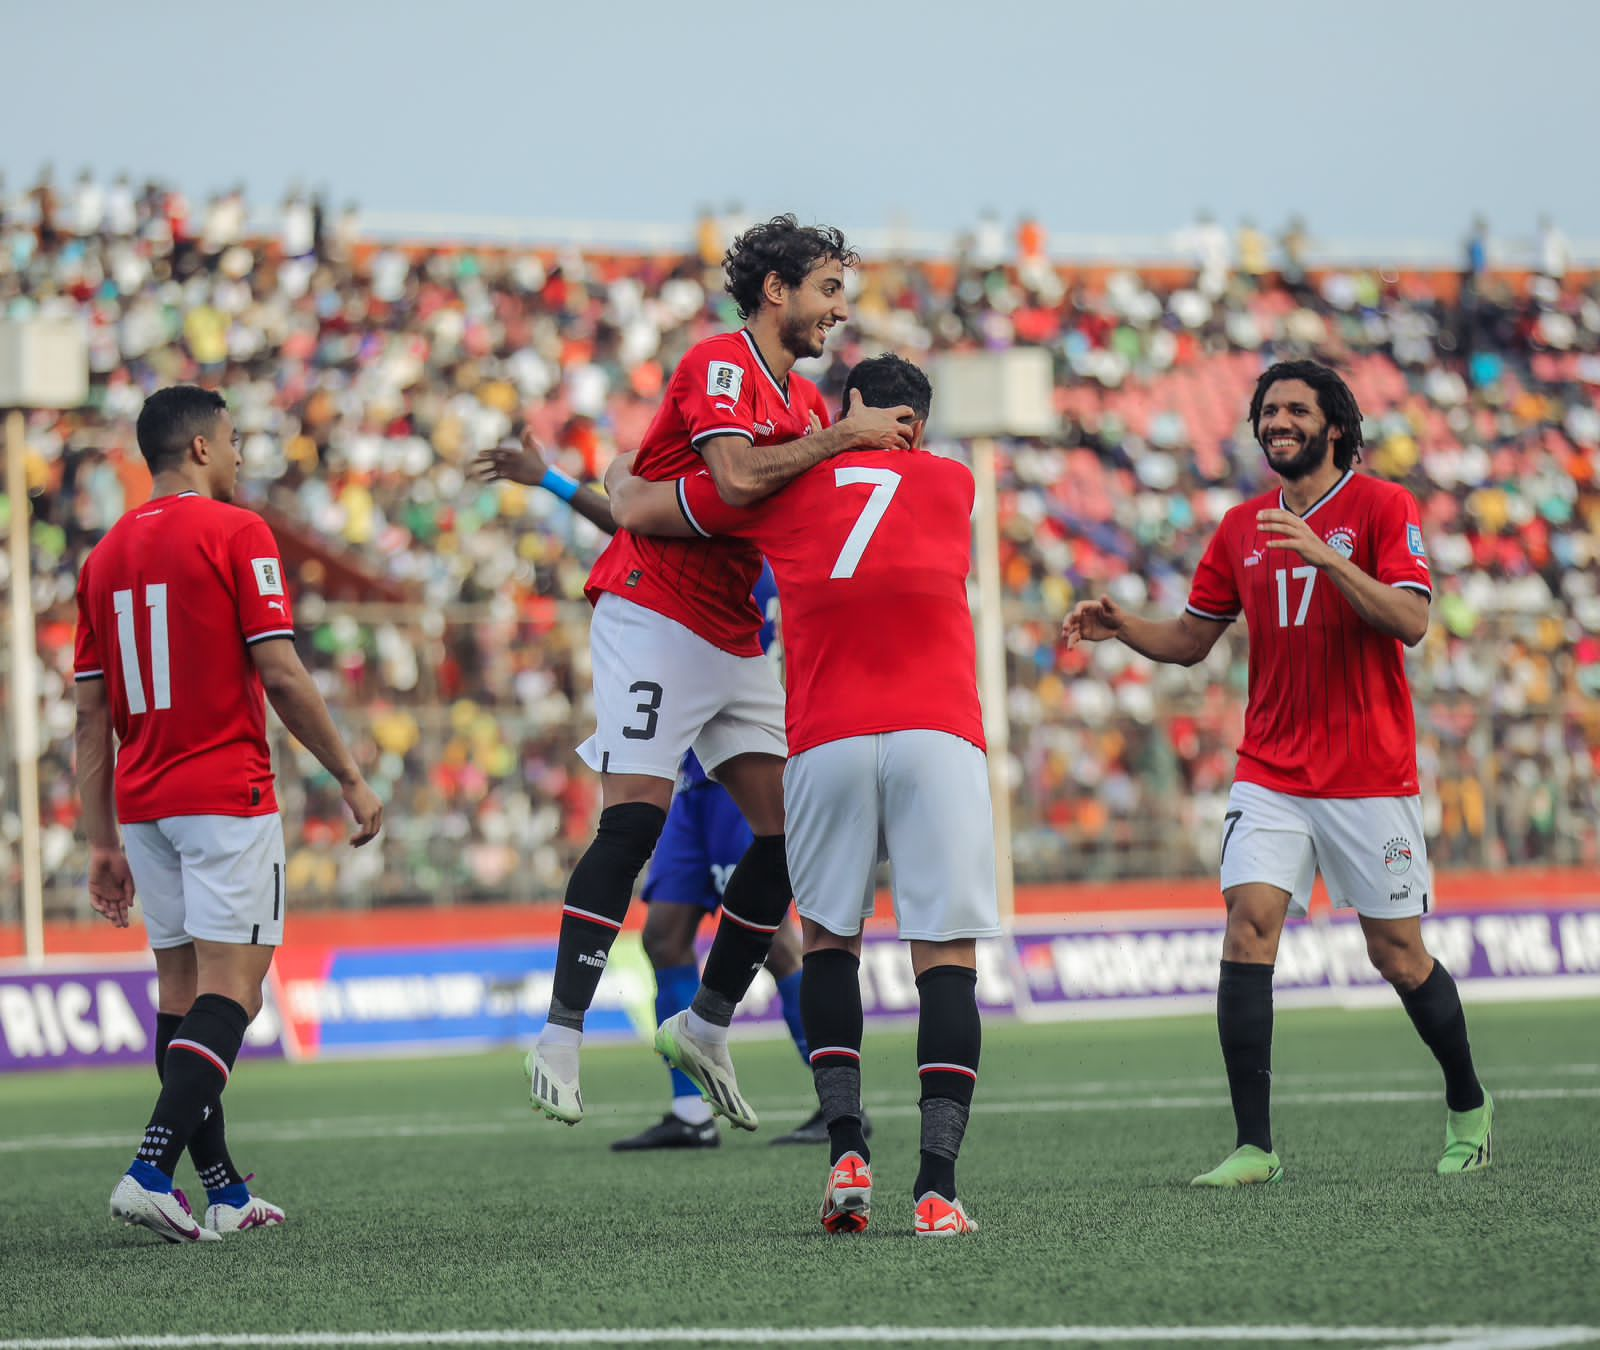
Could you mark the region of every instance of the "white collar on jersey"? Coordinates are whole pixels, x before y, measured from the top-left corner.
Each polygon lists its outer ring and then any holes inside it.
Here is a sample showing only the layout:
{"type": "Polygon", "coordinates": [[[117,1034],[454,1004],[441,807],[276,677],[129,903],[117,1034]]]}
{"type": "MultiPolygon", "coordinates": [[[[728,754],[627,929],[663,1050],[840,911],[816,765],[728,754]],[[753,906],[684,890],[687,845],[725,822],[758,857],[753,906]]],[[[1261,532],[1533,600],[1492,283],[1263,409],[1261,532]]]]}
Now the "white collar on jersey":
{"type": "MultiPolygon", "coordinates": [[[[1347,469],[1342,477],[1310,507],[1301,515],[1300,519],[1307,519],[1317,510],[1339,493],[1354,476],[1354,469],[1347,469]]],[[[1287,505],[1280,487],[1279,502],[1279,508],[1285,510],[1293,510],[1287,505]]]]}
{"type": "Polygon", "coordinates": [[[741,329],[740,334],[745,340],[767,378],[783,400],[786,407],[789,406],[788,378],[781,383],[777,380],[762,353],[747,329],[741,329]]]}

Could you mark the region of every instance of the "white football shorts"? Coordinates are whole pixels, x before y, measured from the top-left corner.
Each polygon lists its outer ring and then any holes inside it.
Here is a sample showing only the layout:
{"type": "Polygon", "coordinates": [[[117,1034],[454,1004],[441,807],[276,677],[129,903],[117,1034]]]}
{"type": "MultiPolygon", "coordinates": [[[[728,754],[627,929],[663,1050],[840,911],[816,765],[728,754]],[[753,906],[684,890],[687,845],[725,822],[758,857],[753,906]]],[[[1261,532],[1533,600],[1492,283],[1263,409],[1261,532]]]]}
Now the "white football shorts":
{"type": "Polygon", "coordinates": [[[142,905],[151,948],[161,949],[184,945],[194,939],[276,947],[282,944],[285,904],[284,888],[285,848],[281,817],[275,813],[246,817],[215,815],[177,816],[123,826],[124,848],[135,882],[137,902],[142,905]]]}
{"type": "Polygon", "coordinates": [[[1290,893],[1290,915],[1306,915],[1316,873],[1321,870],[1334,908],[1351,908],[1369,918],[1404,918],[1426,914],[1432,906],[1431,875],[1424,838],[1420,797],[1314,798],[1294,796],[1246,782],[1234,782],[1223,824],[1220,872],[1222,890],[1248,883],[1266,883],[1290,893]]]}
{"type": "Polygon", "coordinates": [[[891,868],[891,891],[901,939],[939,941],[996,936],[1000,931],[996,889],[992,807],[985,754],[969,742],[944,731],[906,730],[828,742],[795,755],[785,768],[787,858],[799,913],[839,936],[856,935],[874,908],[876,864],[886,856],[891,868]]]}
{"type": "Polygon", "coordinates": [[[577,750],[584,762],[598,772],[643,774],[675,781],[684,752],[692,747],[709,777],[715,778],[717,767],[738,755],[752,752],[786,756],[783,690],[766,655],[742,657],[725,652],[678,622],[608,592],[598,599],[591,626],[590,642],[597,729],[577,750]]]}

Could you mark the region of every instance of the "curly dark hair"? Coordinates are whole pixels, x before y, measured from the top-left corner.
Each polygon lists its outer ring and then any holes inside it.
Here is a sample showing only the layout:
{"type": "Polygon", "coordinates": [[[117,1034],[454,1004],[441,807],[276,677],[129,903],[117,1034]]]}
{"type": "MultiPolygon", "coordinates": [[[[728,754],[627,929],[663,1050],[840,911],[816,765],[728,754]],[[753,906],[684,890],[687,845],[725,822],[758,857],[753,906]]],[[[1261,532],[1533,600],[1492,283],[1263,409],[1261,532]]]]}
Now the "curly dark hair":
{"type": "Polygon", "coordinates": [[[1275,363],[1260,376],[1249,407],[1249,421],[1259,444],[1260,438],[1259,423],[1266,392],[1276,381],[1299,380],[1310,386],[1316,395],[1319,407],[1330,427],[1339,429],[1340,435],[1334,446],[1333,456],[1335,465],[1341,471],[1348,470],[1358,458],[1363,441],[1361,412],[1354,396],[1341,376],[1331,368],[1311,360],[1296,360],[1275,363]]]}
{"type": "Polygon", "coordinates": [[[228,408],[220,393],[192,385],[177,385],[158,390],[146,399],[136,423],[136,440],[152,475],[181,465],[194,438],[210,434],[216,418],[228,408]]]}
{"type": "Polygon", "coordinates": [[[930,382],[924,372],[914,364],[892,353],[887,353],[861,361],[849,372],[842,395],[844,413],[848,412],[850,391],[858,390],[866,407],[889,408],[901,405],[909,406],[919,420],[925,420],[929,415],[932,393],[930,382]]]}
{"type": "Polygon", "coordinates": [[[857,266],[860,256],[848,246],[841,231],[831,226],[800,226],[795,215],[789,212],[754,226],[736,238],[724,257],[725,287],[736,303],[741,318],[749,319],[760,310],[765,279],[775,272],[787,287],[799,286],[818,263],[826,259],[837,259],[845,268],[857,266]]]}

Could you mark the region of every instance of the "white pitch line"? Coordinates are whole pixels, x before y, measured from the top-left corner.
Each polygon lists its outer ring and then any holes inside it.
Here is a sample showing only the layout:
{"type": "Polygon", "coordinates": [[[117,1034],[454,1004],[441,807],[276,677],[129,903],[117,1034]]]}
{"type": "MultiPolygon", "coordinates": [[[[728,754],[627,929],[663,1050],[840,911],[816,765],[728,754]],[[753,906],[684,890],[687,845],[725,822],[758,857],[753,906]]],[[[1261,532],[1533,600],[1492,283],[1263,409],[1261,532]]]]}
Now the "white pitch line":
{"type": "MultiPolygon", "coordinates": [[[[276,1144],[341,1140],[423,1138],[519,1134],[528,1130],[532,1112],[517,1112],[509,1118],[467,1120],[435,1116],[400,1122],[384,1117],[322,1118],[230,1125],[230,1139],[276,1144]]],[[[1222,1095],[1067,1098],[975,1102],[980,1115],[1099,1113],[1115,1111],[1207,1110],[1227,1107],[1228,1099],[1222,1095]]],[[[1439,1102],[1441,1094],[1437,1089],[1348,1092],[1274,1093],[1274,1106],[1439,1102]]],[[[78,1151],[129,1146],[131,1135],[115,1134],[25,1136],[0,1139],[0,1155],[36,1151],[78,1151]]],[[[1600,1087],[1533,1087],[1496,1089],[1496,1100],[1600,1100],[1600,1087]]],[[[658,1117],[660,1104],[633,1103],[592,1116],[610,1124],[658,1117]]],[[[916,1103],[871,1104],[873,1118],[913,1118],[921,1113],[916,1103]]]]}
{"type": "Polygon", "coordinates": [[[1580,1344],[1600,1338],[1600,1327],[1433,1327],[1401,1328],[1288,1325],[1284,1326],[1134,1326],[956,1327],[866,1326],[786,1328],[665,1328],[542,1330],[464,1330],[408,1332],[324,1332],[45,1338],[0,1340],[0,1350],[176,1350],[247,1347],[566,1346],[716,1344],[759,1345],[867,1343],[1027,1343],[1050,1344],[1159,1342],[1163,1343],[1388,1342],[1381,1350],[1535,1350],[1580,1344]]]}

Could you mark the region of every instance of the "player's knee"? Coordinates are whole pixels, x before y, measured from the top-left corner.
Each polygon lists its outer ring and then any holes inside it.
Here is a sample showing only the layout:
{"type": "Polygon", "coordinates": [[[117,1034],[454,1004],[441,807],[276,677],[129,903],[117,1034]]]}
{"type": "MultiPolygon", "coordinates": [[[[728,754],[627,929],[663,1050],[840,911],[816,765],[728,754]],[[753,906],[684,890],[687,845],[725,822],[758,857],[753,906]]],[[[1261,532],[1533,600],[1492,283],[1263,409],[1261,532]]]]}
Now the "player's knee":
{"type": "Polygon", "coordinates": [[[1367,949],[1370,962],[1382,977],[1398,990],[1405,992],[1418,987],[1426,980],[1432,965],[1432,958],[1420,944],[1404,944],[1380,938],[1368,940],[1367,949]]]}
{"type": "Polygon", "coordinates": [[[660,807],[650,802],[632,801],[608,807],[602,811],[595,838],[588,852],[602,854],[623,867],[631,867],[634,876],[644,867],[654,849],[665,822],[666,812],[660,807]]]}
{"type": "Polygon", "coordinates": [[[756,835],[729,881],[724,897],[724,907],[748,922],[765,926],[782,923],[793,897],[787,864],[785,835],[780,834],[756,835]]]}

